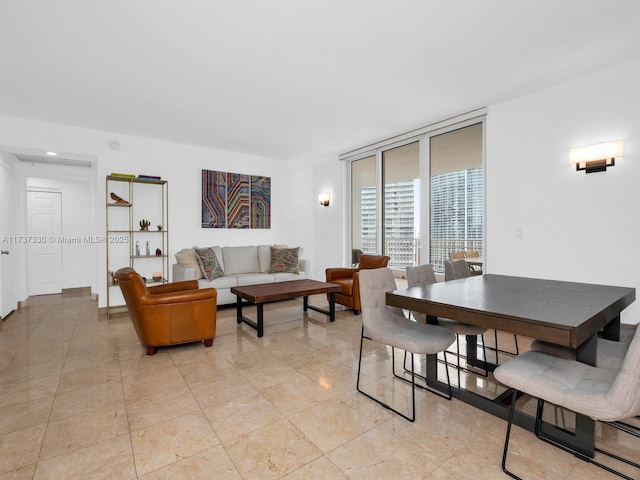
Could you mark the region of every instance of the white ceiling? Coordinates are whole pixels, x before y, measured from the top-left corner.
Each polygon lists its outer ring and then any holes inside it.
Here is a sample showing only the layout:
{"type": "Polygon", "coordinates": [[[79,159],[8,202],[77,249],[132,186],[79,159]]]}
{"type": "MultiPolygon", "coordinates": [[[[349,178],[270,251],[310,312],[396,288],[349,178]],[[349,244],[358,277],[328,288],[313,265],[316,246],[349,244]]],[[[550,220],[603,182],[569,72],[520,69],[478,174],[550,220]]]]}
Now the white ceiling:
{"type": "Polygon", "coordinates": [[[331,156],[480,107],[491,105],[597,70],[640,57],[640,0],[406,0],[392,1],[338,0],[113,0],[105,1],[69,0],[0,0],[0,114],[29,118],[291,160],[309,161],[331,156]]]}

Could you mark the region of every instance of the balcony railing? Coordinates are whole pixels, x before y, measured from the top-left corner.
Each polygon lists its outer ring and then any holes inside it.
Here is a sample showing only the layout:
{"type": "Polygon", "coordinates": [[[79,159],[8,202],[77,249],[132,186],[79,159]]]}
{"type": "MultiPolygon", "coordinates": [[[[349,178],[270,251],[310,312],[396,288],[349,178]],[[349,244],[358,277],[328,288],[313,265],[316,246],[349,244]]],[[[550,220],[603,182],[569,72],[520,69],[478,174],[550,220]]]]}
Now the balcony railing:
{"type": "MultiPolygon", "coordinates": [[[[447,238],[430,239],[430,258],[429,263],[433,266],[435,273],[444,273],[444,261],[449,259],[449,252],[478,251],[482,257],[483,249],[483,241],[479,239],[447,238]]],[[[384,253],[390,256],[389,267],[397,269],[403,269],[409,266],[416,266],[421,264],[420,253],[420,238],[385,238],[384,253]]],[[[364,239],[362,246],[363,253],[370,254],[377,254],[376,249],[376,243],[375,239],[364,239]]]]}

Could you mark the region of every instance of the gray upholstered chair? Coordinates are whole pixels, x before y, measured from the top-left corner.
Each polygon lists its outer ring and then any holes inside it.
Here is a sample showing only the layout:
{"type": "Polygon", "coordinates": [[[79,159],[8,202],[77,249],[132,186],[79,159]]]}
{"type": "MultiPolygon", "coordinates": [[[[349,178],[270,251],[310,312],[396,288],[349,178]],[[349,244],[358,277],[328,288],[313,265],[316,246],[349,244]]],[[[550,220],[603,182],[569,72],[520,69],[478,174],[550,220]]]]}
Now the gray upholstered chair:
{"type": "MultiPolygon", "coordinates": [[[[640,414],[640,329],[637,329],[627,351],[620,369],[616,371],[592,366],[572,360],[557,357],[537,351],[529,351],[510,360],[497,368],[494,372],[494,377],[503,384],[513,389],[508,424],[505,439],[502,463],[503,471],[514,478],[521,478],[506,469],[508,447],[518,391],[538,398],[538,406],[536,414],[535,431],[537,437],[577,456],[582,459],[625,478],[631,478],[580,453],[545,437],[541,431],[543,409],[545,401],[605,423],[619,430],[640,438],[637,428],[631,427],[622,421],[640,414]]],[[[639,464],[596,447],[596,451],[612,457],[639,468],[639,464]]]]}
{"type": "Polygon", "coordinates": [[[451,398],[451,389],[447,367],[447,381],[449,385],[448,396],[424,386],[416,384],[414,365],[414,354],[436,354],[445,350],[454,342],[455,336],[452,332],[442,327],[418,323],[406,318],[401,309],[386,305],[385,298],[386,292],[395,290],[396,286],[392,271],[387,268],[361,270],[359,276],[362,313],[362,328],[357,380],[357,390],[364,395],[411,422],[415,421],[415,390],[416,386],[432,392],[449,399],[451,398]],[[395,373],[395,347],[410,353],[411,363],[412,407],[410,415],[405,414],[360,389],[360,379],[363,344],[365,338],[391,347],[392,369],[394,376],[404,381],[410,381],[395,373]]]}
{"type": "MultiPolygon", "coordinates": [[[[472,335],[481,337],[482,345],[484,372],[480,375],[487,377],[488,373],[484,335],[487,330],[486,328],[467,324],[453,320],[444,318],[438,318],[438,325],[442,326],[450,330],[456,334],[456,350],[458,378],[458,384],[460,387],[460,371],[462,370],[477,374],[477,372],[461,366],[460,358],[467,358],[460,354],[460,335],[472,335]]],[[[434,271],[431,265],[426,264],[418,266],[410,266],[406,268],[408,287],[433,284],[437,282],[434,271]]],[[[413,317],[418,321],[422,323],[426,323],[426,315],[422,313],[412,312],[413,317]]]]}
{"type": "MultiPolygon", "coordinates": [[[[444,262],[445,270],[445,281],[463,278],[467,278],[471,276],[471,272],[469,271],[468,264],[463,260],[447,260],[444,262]]],[[[513,355],[519,355],[519,349],[517,337],[514,333],[515,352],[511,352],[498,349],[498,342],[497,331],[494,329],[494,334],[495,348],[491,347],[485,347],[496,352],[496,363],[498,363],[498,352],[513,355]]]]}
{"type": "MultiPolygon", "coordinates": [[[[626,335],[621,335],[620,341],[609,340],[597,337],[596,366],[599,368],[614,370],[620,369],[630,343],[637,328],[637,324],[631,325],[621,325],[621,330],[625,331],[626,335]]],[[[567,347],[536,339],[531,344],[530,349],[546,353],[563,358],[574,360],[576,357],[575,350],[567,347]]]]}
{"type": "Polygon", "coordinates": [[[467,262],[463,259],[454,259],[450,260],[445,260],[444,264],[445,268],[445,280],[450,280],[470,277],[471,275],[467,262]]]}

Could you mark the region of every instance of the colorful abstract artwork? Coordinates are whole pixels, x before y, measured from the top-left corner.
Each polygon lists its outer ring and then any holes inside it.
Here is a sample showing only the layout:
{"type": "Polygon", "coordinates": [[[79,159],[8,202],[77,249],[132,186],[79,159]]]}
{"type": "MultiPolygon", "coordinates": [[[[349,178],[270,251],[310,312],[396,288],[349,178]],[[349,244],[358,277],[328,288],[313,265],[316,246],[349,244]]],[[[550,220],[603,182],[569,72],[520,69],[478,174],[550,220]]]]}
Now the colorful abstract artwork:
{"type": "Polygon", "coordinates": [[[249,228],[266,229],[270,228],[271,217],[270,212],[271,177],[258,176],[206,170],[202,170],[202,228],[249,228]]]}

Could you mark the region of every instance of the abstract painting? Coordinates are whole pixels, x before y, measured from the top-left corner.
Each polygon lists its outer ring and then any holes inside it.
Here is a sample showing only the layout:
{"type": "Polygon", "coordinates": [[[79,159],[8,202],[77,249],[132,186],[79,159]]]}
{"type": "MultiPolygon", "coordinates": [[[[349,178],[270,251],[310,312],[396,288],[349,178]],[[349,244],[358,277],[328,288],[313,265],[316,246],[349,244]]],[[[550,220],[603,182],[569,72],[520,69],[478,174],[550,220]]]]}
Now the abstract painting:
{"type": "Polygon", "coordinates": [[[271,178],[267,177],[216,171],[202,170],[202,215],[201,224],[202,228],[246,228],[269,229],[271,220],[270,209],[271,178]]]}

